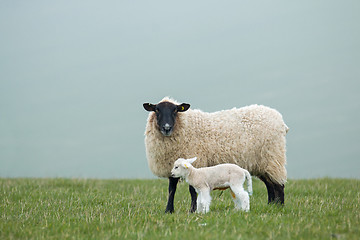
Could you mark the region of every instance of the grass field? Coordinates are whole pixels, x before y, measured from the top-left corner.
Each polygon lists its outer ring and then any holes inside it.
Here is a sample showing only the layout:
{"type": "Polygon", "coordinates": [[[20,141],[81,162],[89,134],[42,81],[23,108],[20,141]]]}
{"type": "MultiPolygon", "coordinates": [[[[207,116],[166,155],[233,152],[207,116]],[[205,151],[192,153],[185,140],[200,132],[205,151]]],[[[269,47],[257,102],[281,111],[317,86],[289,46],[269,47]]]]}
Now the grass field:
{"type": "Polygon", "coordinates": [[[187,184],[179,184],[175,199],[175,214],[164,214],[167,197],[167,179],[151,180],[89,180],[67,179],[0,179],[0,239],[224,239],[360,239],[360,180],[328,179],[302,180],[290,180],[285,187],[285,206],[268,205],[265,186],[257,179],[253,180],[254,194],[251,198],[251,209],[249,213],[233,211],[233,204],[228,190],[221,195],[219,191],[212,192],[213,199],[210,214],[189,214],[190,200],[187,184]]]}

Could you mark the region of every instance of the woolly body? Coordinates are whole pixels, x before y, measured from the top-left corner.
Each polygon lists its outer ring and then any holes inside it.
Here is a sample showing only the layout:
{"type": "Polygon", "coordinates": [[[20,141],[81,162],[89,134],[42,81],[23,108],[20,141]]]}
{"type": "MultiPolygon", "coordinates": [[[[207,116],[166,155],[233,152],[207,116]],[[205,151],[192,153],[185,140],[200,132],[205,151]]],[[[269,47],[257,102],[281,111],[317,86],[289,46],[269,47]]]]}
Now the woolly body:
{"type": "MultiPolygon", "coordinates": [[[[273,182],[283,185],[286,181],[287,176],[285,166],[286,162],[285,147],[286,142],[285,138],[288,128],[284,122],[280,113],[273,109],[260,105],[252,105],[247,107],[237,108],[210,113],[190,109],[185,112],[178,112],[173,132],[171,136],[164,136],[158,129],[155,112],[149,113],[145,134],[145,139],[146,153],[150,170],[157,176],[167,178],[171,176],[171,170],[176,159],[181,158],[189,158],[194,156],[198,156],[199,160],[194,163],[194,167],[205,167],[217,165],[223,163],[232,163],[246,169],[253,175],[271,180],[273,182]]],[[[179,104],[170,98],[165,98],[160,102],[169,102],[179,104]]]]}

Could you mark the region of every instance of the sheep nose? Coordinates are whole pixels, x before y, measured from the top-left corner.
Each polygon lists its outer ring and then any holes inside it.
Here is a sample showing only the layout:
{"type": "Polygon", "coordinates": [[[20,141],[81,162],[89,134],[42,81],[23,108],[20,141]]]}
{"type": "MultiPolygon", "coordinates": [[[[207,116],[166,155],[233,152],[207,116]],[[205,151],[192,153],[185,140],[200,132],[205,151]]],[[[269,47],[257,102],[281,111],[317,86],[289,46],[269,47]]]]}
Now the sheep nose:
{"type": "Polygon", "coordinates": [[[172,126],[170,126],[167,122],[161,129],[162,134],[165,136],[170,136],[172,132],[172,126]]]}
{"type": "Polygon", "coordinates": [[[167,123],[166,123],[163,128],[163,129],[167,131],[171,129],[171,126],[167,123]]]}
{"type": "Polygon", "coordinates": [[[162,128],[164,132],[169,133],[172,131],[172,128],[167,122],[162,128]]]}

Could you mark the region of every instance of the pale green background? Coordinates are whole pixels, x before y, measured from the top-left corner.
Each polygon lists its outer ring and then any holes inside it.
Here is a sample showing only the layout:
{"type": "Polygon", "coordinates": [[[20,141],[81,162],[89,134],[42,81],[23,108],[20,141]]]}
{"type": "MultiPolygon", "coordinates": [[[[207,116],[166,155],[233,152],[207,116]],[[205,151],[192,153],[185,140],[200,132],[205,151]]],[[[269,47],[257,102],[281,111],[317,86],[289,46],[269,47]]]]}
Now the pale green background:
{"type": "Polygon", "coordinates": [[[283,1],[214,1],[210,0],[188,1],[93,1],[40,1],[0,0],[0,177],[69,177],[100,178],[153,178],[147,166],[143,138],[147,114],[142,107],[143,102],[157,102],[164,96],[171,96],[181,102],[187,102],[205,111],[214,111],[256,103],[271,106],[280,111],[290,129],[288,136],[288,178],[340,177],[360,179],[360,1],[327,1],[323,0],[283,1]]]}

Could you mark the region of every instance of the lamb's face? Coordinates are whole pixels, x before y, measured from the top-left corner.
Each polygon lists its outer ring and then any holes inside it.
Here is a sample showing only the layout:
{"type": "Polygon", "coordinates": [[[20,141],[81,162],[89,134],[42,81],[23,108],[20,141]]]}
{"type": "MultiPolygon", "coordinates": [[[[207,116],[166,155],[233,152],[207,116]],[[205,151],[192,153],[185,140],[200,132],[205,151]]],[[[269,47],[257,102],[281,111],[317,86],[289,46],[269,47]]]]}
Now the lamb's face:
{"type": "Polygon", "coordinates": [[[165,136],[171,136],[175,124],[176,118],[178,112],[183,112],[189,109],[190,105],[185,103],[178,105],[168,102],[164,101],[166,102],[160,102],[160,103],[156,105],[148,103],[144,103],[143,105],[146,111],[154,111],[156,114],[157,122],[159,129],[160,132],[165,136]]]}
{"type": "Polygon", "coordinates": [[[181,158],[176,161],[175,161],[173,169],[171,171],[171,176],[177,178],[181,177],[183,178],[189,173],[188,166],[190,163],[184,159],[181,158]]]}

